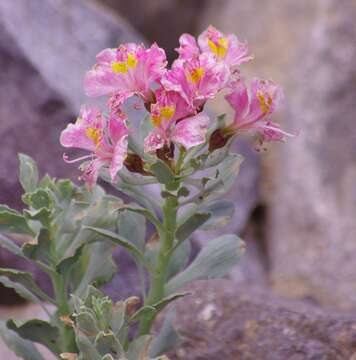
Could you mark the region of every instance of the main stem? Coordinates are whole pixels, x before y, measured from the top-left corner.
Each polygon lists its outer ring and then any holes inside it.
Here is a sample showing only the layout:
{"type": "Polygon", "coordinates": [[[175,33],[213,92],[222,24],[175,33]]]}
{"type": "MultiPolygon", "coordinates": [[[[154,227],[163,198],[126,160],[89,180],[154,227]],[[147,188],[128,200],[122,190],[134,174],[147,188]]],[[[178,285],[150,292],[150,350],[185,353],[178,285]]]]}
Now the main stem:
{"type": "Polygon", "coordinates": [[[58,306],[56,315],[57,319],[56,320],[58,324],[63,345],[63,352],[67,352],[76,351],[75,340],[73,330],[60,319],[61,316],[70,316],[70,310],[68,300],[68,294],[63,277],[59,274],[55,274],[52,279],[53,285],[56,301],[58,306]]]}
{"type": "MultiPolygon", "coordinates": [[[[151,276],[150,289],[144,305],[152,305],[160,301],[164,296],[166,279],[167,277],[167,270],[169,263],[171,254],[171,250],[174,244],[175,233],[177,224],[177,216],[178,200],[176,196],[171,195],[166,198],[162,209],[163,215],[163,227],[164,231],[160,234],[160,247],[157,259],[157,264],[154,272],[151,276]]],[[[153,322],[155,318],[155,315],[150,315],[142,320],[139,327],[139,335],[144,335],[149,333],[153,322]]]]}

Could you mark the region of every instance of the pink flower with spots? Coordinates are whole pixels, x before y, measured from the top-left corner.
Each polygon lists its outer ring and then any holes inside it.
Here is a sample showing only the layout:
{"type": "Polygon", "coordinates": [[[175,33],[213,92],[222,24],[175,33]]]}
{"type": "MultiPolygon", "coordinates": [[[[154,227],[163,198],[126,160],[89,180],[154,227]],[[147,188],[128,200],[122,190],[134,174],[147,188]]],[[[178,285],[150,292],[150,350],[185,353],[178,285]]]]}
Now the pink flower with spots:
{"type": "Polygon", "coordinates": [[[279,125],[273,122],[269,119],[272,114],[280,108],[284,97],[282,87],[268,80],[253,79],[251,87],[250,95],[243,81],[238,82],[232,93],[226,96],[226,99],[235,111],[235,115],[233,123],[228,128],[232,133],[251,130],[257,131],[261,137],[261,141],[279,141],[284,140],[286,136],[294,136],[282,130],[279,125]]]}
{"type": "Polygon", "coordinates": [[[138,95],[146,102],[152,101],[152,85],[159,80],[165,72],[167,63],[165,52],[154,43],[148,50],[142,45],[129,43],[114,49],[105,49],[96,56],[97,62],[93,68],[86,74],[84,82],[85,91],[87,95],[93,97],[105,95],[112,96],[111,103],[118,107],[128,98],[134,95],[138,95]]]}
{"type": "Polygon", "coordinates": [[[127,143],[128,129],[125,123],[127,117],[123,113],[115,112],[107,120],[98,109],[84,106],[81,109],[80,115],[75,124],[70,124],[61,132],[60,141],[63,147],[73,147],[89,151],[91,154],[70,161],[65,154],[64,157],[65,161],[71,163],[79,161],[88,160],[81,165],[83,172],[82,177],[88,184],[91,188],[96,182],[99,174],[99,170],[103,167],[108,167],[112,181],[114,181],[116,174],[123,166],[124,161],[127,155],[127,143]]]}
{"type": "Polygon", "coordinates": [[[153,152],[164,147],[165,145],[169,146],[172,141],[183,146],[187,149],[205,142],[206,131],[210,121],[207,115],[200,113],[196,115],[193,109],[189,107],[184,99],[176,92],[159,89],[156,94],[157,102],[151,106],[151,119],[154,129],[149,133],[144,142],[144,148],[145,152],[153,152]]]}
{"type": "Polygon", "coordinates": [[[184,60],[197,58],[200,53],[207,53],[212,54],[217,61],[225,63],[228,67],[236,67],[253,59],[253,56],[248,55],[248,48],[247,43],[242,42],[233,34],[226,35],[210,25],[198,38],[198,41],[192,36],[188,34],[184,34],[179,38],[180,47],[176,49],[179,54],[179,58],[184,60]]]}
{"type": "Polygon", "coordinates": [[[224,63],[218,63],[211,54],[204,53],[195,58],[186,61],[182,60],[177,60],[173,65],[172,69],[168,71],[163,77],[161,81],[162,84],[167,91],[173,91],[179,93],[181,96],[191,108],[199,108],[203,106],[207,100],[214,98],[218,92],[226,86],[228,82],[230,73],[229,70],[224,63]]]}

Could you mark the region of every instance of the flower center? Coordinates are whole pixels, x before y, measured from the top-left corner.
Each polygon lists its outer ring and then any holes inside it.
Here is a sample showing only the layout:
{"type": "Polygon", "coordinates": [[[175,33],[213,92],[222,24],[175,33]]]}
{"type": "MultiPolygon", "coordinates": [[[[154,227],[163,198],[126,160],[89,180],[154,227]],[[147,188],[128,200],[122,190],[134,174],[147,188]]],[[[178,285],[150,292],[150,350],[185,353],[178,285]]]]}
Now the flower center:
{"type": "Polygon", "coordinates": [[[270,110],[273,101],[273,97],[270,95],[265,94],[261,92],[257,92],[257,97],[260,103],[260,107],[263,113],[267,114],[270,110]]]}
{"type": "Polygon", "coordinates": [[[188,78],[192,83],[197,84],[202,78],[204,76],[205,72],[204,68],[200,67],[199,67],[190,71],[187,75],[188,78]]]}
{"type": "Polygon", "coordinates": [[[229,43],[229,42],[228,38],[224,37],[220,37],[217,42],[215,42],[210,39],[208,39],[208,44],[211,50],[217,57],[224,58],[226,55],[229,43]]]}
{"type": "Polygon", "coordinates": [[[128,53],[126,61],[121,62],[115,61],[111,63],[111,67],[114,73],[117,73],[126,74],[130,68],[133,69],[137,66],[137,59],[135,55],[131,53],[128,53]]]}
{"type": "Polygon", "coordinates": [[[165,107],[161,107],[160,110],[159,115],[152,115],[151,119],[152,123],[155,127],[157,127],[161,124],[163,120],[166,120],[167,121],[171,119],[175,112],[175,106],[163,106],[165,107]]]}
{"type": "Polygon", "coordinates": [[[100,142],[101,137],[101,133],[100,129],[96,129],[91,127],[88,127],[85,132],[87,137],[92,140],[96,147],[97,146],[98,146],[100,142]]]}

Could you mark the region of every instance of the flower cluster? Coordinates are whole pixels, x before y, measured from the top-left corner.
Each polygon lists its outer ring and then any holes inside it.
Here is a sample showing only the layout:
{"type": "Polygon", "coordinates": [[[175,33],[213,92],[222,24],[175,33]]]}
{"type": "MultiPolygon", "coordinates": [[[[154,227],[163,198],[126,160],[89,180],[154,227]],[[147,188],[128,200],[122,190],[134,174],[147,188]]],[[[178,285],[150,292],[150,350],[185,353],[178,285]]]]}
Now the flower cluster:
{"type": "Polygon", "coordinates": [[[83,107],[80,116],[75,124],[71,124],[62,132],[61,139],[62,146],[80,148],[89,151],[89,155],[74,160],[64,159],[69,162],[86,159],[82,167],[84,173],[83,178],[91,185],[96,182],[100,168],[104,166],[109,167],[112,180],[123,166],[128,155],[128,137],[129,133],[126,116],[123,111],[123,104],[133,96],[140,98],[149,112],[153,128],[144,141],[144,152],[158,155],[164,149],[171,149],[175,144],[186,150],[209,141],[209,152],[221,147],[233,136],[243,131],[253,131],[259,133],[261,141],[282,140],[289,134],[281,130],[279,126],[270,120],[270,115],[280,107],[283,100],[282,88],[271,81],[253,79],[249,90],[240,72],[240,66],[253,58],[248,52],[247,44],[240,41],[234,34],[226,35],[211,26],[196,39],[188,34],[183,34],[179,40],[178,57],[168,70],[165,51],[155,44],[149,48],[131,43],[125,44],[113,49],[105,49],[97,55],[96,64],[86,75],[84,83],[86,94],[91,97],[108,96],[108,117],[95,108],[83,107]],[[226,99],[235,111],[235,116],[232,122],[212,133],[210,139],[206,139],[207,130],[211,125],[210,117],[204,112],[205,103],[223,90],[228,91],[226,99]]]}

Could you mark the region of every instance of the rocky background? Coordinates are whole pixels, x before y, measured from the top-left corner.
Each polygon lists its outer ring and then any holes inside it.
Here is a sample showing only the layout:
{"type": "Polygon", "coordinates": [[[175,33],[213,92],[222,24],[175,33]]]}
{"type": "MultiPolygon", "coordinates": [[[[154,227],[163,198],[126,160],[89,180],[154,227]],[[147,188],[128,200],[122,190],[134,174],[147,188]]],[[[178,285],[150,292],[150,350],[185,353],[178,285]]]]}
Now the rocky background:
{"type": "MultiPolygon", "coordinates": [[[[285,144],[274,144],[266,153],[258,154],[244,140],[236,145],[247,158],[237,185],[230,194],[238,204],[237,214],[229,230],[239,232],[247,241],[247,252],[239,267],[225,281],[194,284],[196,296],[180,302],[178,327],[186,339],[172,355],[172,359],[249,359],[253,360],[356,359],[356,135],[355,124],[356,109],[356,0],[128,0],[1,0],[0,5],[0,202],[21,208],[19,185],[17,181],[17,152],[24,152],[34,157],[43,171],[59,177],[77,175],[75,168],[64,164],[58,138],[60,130],[75,117],[81,102],[85,101],[82,85],[83,73],[91,66],[98,51],[128,41],[157,41],[160,46],[167,48],[169,57],[173,58],[178,36],[183,32],[197,34],[210,24],[248,40],[256,59],[245,67],[247,73],[274,79],[285,87],[287,101],[284,112],[280,116],[283,126],[289,130],[300,130],[299,136],[285,144]],[[197,314],[194,322],[191,314],[197,314]]],[[[14,314],[25,316],[38,310],[25,304],[20,307],[8,307],[19,300],[1,288],[0,302],[9,305],[0,307],[0,319],[14,314]]],[[[124,294],[136,291],[118,279],[110,292],[124,294]]],[[[14,261],[5,251],[0,250],[0,266],[12,266],[14,261]]],[[[217,100],[211,110],[219,113],[224,103],[217,100]]],[[[0,358],[16,359],[4,349],[0,358]]],[[[126,261],[123,266],[130,275],[131,264],[126,261]]],[[[117,261],[122,264],[124,256],[117,254],[117,261]]],[[[197,244],[207,240],[199,234],[197,244]]],[[[136,284],[132,273],[129,283],[136,284]]]]}

